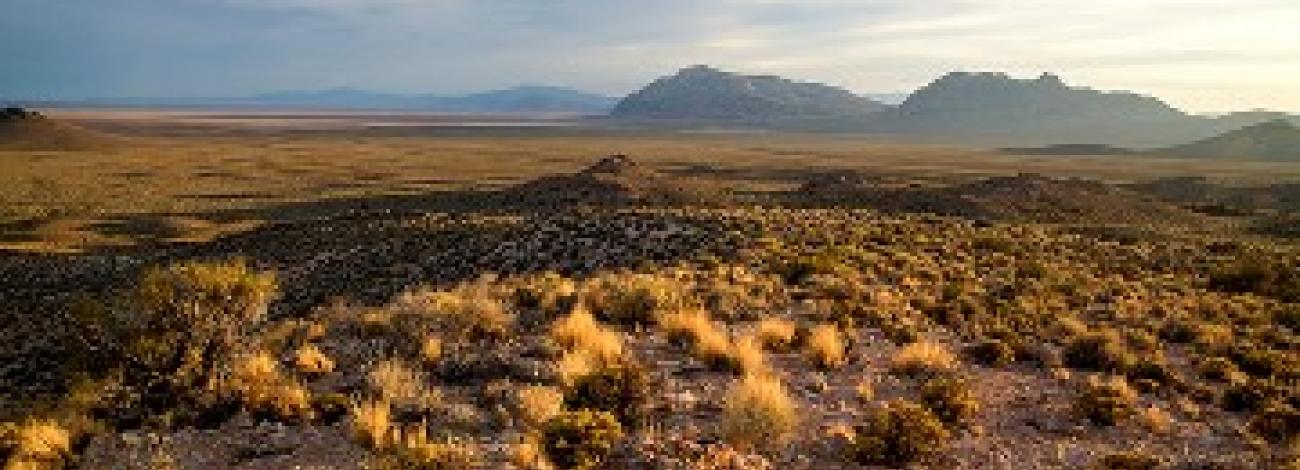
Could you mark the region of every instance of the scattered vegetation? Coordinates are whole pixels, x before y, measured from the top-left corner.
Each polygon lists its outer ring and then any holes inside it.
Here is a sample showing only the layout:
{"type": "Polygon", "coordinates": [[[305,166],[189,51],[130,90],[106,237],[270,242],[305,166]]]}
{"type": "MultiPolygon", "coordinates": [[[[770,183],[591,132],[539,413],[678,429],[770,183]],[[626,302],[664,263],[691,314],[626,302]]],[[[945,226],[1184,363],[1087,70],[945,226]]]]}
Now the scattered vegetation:
{"type": "Polygon", "coordinates": [[[750,375],[739,379],[733,383],[725,398],[722,426],[722,433],[728,442],[744,448],[775,449],[786,443],[798,423],[798,412],[794,399],[790,396],[782,383],[773,377],[750,375]]]}

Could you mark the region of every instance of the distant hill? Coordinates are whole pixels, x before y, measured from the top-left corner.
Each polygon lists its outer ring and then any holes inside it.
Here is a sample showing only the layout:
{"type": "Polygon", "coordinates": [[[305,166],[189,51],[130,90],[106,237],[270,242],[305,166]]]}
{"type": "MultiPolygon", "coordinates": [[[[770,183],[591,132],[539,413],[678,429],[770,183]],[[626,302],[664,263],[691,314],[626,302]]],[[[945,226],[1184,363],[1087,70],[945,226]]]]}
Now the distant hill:
{"type": "Polygon", "coordinates": [[[1286,161],[1300,161],[1300,127],[1286,120],[1275,120],[1248,126],[1213,137],[1186,144],[1153,150],[1153,154],[1195,157],[1252,159],[1286,161]]]}
{"type": "Polygon", "coordinates": [[[563,87],[541,86],[521,86],[512,88],[464,95],[449,96],[389,93],[344,88],[303,91],[284,91],[244,97],[188,98],[136,98],[102,99],[60,104],[69,105],[223,107],[358,109],[384,109],[449,112],[558,112],[592,114],[605,114],[618,99],[563,87]]]}
{"type": "Polygon", "coordinates": [[[693,66],[657,80],[620,101],[609,114],[616,118],[649,119],[707,120],[739,122],[776,122],[790,120],[836,118],[858,118],[888,108],[881,103],[829,85],[800,82],[773,76],[755,76],[735,74],[704,66],[693,66]]]}
{"type": "Polygon", "coordinates": [[[1139,153],[1133,150],[1101,144],[1058,144],[1042,147],[1014,147],[999,149],[1004,153],[1019,155],[1065,156],[1093,156],[1116,155],[1127,155],[1139,153]]]}
{"type": "Polygon", "coordinates": [[[42,114],[21,108],[11,107],[0,109],[0,151],[75,151],[100,149],[121,143],[122,139],[49,118],[42,114]]]}

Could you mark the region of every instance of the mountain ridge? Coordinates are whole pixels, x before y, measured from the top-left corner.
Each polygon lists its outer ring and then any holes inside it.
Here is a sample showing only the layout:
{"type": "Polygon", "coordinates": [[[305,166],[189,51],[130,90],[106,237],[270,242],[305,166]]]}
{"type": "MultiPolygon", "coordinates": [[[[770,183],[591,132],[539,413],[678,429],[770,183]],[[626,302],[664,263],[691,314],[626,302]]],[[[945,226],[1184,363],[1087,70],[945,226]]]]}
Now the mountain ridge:
{"type": "Polygon", "coordinates": [[[771,75],[745,75],[723,71],[705,65],[696,65],[679,70],[676,74],[660,78],[622,99],[608,114],[613,118],[685,120],[713,120],[737,122],[765,122],[806,119],[859,118],[887,108],[885,104],[852,93],[845,89],[819,83],[797,81],[771,75]]]}

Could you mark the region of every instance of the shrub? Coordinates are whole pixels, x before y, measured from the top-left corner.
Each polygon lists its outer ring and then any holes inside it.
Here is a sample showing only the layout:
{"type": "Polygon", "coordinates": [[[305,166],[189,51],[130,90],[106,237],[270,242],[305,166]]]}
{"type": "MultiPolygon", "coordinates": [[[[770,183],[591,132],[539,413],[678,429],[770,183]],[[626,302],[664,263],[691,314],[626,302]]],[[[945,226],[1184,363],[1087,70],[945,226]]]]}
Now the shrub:
{"type": "Polygon", "coordinates": [[[864,423],[857,428],[851,448],[854,459],[861,464],[870,465],[904,466],[941,451],[946,447],[951,435],[940,420],[927,407],[903,400],[896,400],[888,403],[882,408],[874,410],[865,417],[864,423]]]}
{"type": "Polygon", "coordinates": [[[276,359],[266,352],[261,352],[242,356],[232,366],[231,373],[226,385],[241,398],[246,409],[256,417],[264,419],[289,422],[308,420],[314,416],[311,394],[300,384],[282,374],[276,359]]]}
{"type": "Polygon", "coordinates": [[[760,320],[755,331],[755,336],[763,347],[776,351],[782,351],[786,350],[792,346],[795,338],[796,327],[794,323],[789,321],[771,318],[760,320]]]}
{"type": "Polygon", "coordinates": [[[564,395],[558,388],[547,386],[527,386],[516,390],[514,400],[515,415],[526,425],[531,427],[540,426],[563,410],[564,402],[564,395]]]}
{"type": "Polygon", "coordinates": [[[1087,333],[1074,338],[1065,346],[1064,353],[1065,364],[1071,367],[1081,369],[1108,372],[1122,372],[1132,361],[1131,356],[1124,347],[1123,342],[1114,331],[1109,332],[1087,333]]]}
{"type": "Polygon", "coordinates": [[[398,299],[396,308],[411,317],[432,322],[432,328],[457,339],[470,340],[503,338],[513,326],[514,319],[503,303],[484,287],[475,285],[469,285],[450,291],[428,292],[407,294],[398,299]]]}
{"type": "Polygon", "coordinates": [[[73,432],[59,423],[51,420],[32,420],[13,428],[9,433],[0,433],[0,450],[11,449],[6,469],[15,469],[62,468],[72,457],[73,432]]]}
{"type": "Polygon", "coordinates": [[[967,348],[967,356],[979,363],[991,366],[1005,366],[1015,361],[1015,352],[1013,348],[1001,340],[995,339],[988,339],[980,342],[967,348]]]}
{"type": "Polygon", "coordinates": [[[1209,284],[1211,288],[1229,293],[1253,293],[1277,298],[1285,302],[1300,302],[1300,271],[1295,269],[1294,260],[1280,259],[1275,260],[1263,258],[1242,258],[1231,264],[1219,268],[1210,273],[1209,284]]]}
{"type": "Polygon", "coordinates": [[[443,343],[441,338],[435,335],[428,335],[421,341],[419,354],[422,362],[426,364],[435,364],[439,362],[443,355],[443,343]]]}
{"type": "Polygon", "coordinates": [[[560,413],[547,422],[542,432],[541,445],[550,461],[561,469],[590,469],[598,467],[612,452],[615,446],[625,436],[617,418],[606,412],[587,410],[560,413]]]}
{"type": "Polygon", "coordinates": [[[722,432],[726,440],[736,446],[750,448],[767,445],[776,446],[784,444],[794,430],[798,420],[795,403],[778,379],[766,376],[749,375],[734,382],[725,399],[722,422],[722,432]]]}
{"type": "Polygon", "coordinates": [[[1287,377],[1300,376],[1300,367],[1293,355],[1285,352],[1259,347],[1240,347],[1232,352],[1232,357],[1242,371],[1254,377],[1264,379],[1275,377],[1287,377]]]}
{"type": "Polygon", "coordinates": [[[1286,444],[1295,443],[1300,435],[1300,412],[1291,406],[1279,403],[1266,406],[1253,416],[1248,428],[1257,435],[1271,442],[1286,444]]]}
{"type": "Polygon", "coordinates": [[[711,320],[707,312],[697,309],[668,313],[659,315],[658,326],[672,341],[684,342],[690,345],[693,356],[715,369],[739,371],[743,366],[733,354],[733,346],[726,332],[711,320]]]}
{"type": "Polygon", "coordinates": [[[408,366],[400,360],[386,360],[374,366],[367,376],[367,382],[372,392],[383,401],[398,406],[414,406],[426,409],[440,402],[440,396],[436,390],[431,390],[426,384],[423,373],[408,366]]]}
{"type": "Polygon", "coordinates": [[[249,334],[264,318],[267,306],[276,289],[274,274],[254,272],[242,259],[216,263],[187,262],[148,270],[141,278],[134,294],[134,312],[123,320],[131,324],[126,367],[131,382],[147,387],[166,386],[171,389],[170,395],[184,397],[205,389],[218,370],[244,348],[249,334]]]}
{"type": "Polygon", "coordinates": [[[1229,411],[1256,411],[1264,408],[1277,399],[1281,394],[1279,387],[1272,383],[1264,380],[1254,379],[1231,385],[1224,390],[1222,397],[1222,407],[1229,411]]]}
{"type": "Polygon", "coordinates": [[[617,360],[622,354],[622,341],[619,334],[600,325],[590,313],[583,309],[576,309],[572,313],[555,321],[552,325],[550,331],[550,336],[556,343],[570,351],[584,353],[597,362],[611,362],[617,360]]]}
{"type": "Polygon", "coordinates": [[[1126,452],[1114,453],[1107,455],[1099,460],[1093,467],[1097,470],[1154,470],[1162,466],[1160,459],[1140,451],[1128,451],[1126,452]]]}
{"type": "Polygon", "coordinates": [[[1104,381],[1092,376],[1076,400],[1076,409],[1085,417],[1095,424],[1103,426],[1112,426],[1134,415],[1136,411],[1137,393],[1119,376],[1104,381]]]}
{"type": "Polygon", "coordinates": [[[359,401],[353,403],[349,410],[351,418],[350,423],[351,432],[357,441],[373,449],[379,449],[385,447],[390,441],[392,433],[392,413],[390,404],[383,401],[359,401]]]}
{"type": "Polygon", "coordinates": [[[1235,363],[1226,358],[1220,357],[1211,357],[1203,360],[1198,364],[1198,368],[1200,376],[1205,379],[1235,383],[1243,381],[1246,377],[1237,367],[1235,363]]]}
{"type": "Polygon", "coordinates": [[[564,404],[568,409],[579,410],[584,409],[612,413],[624,427],[635,427],[641,424],[650,395],[650,384],[646,373],[641,366],[629,361],[624,361],[619,363],[598,368],[587,374],[576,379],[565,391],[564,404]]]}
{"type": "Polygon", "coordinates": [[[825,369],[836,368],[843,364],[845,359],[845,346],[838,328],[832,324],[823,324],[815,327],[811,330],[805,343],[806,347],[806,356],[812,361],[815,366],[825,369]]]}
{"type": "Polygon", "coordinates": [[[333,371],[335,366],[335,362],[321,351],[317,345],[308,344],[297,349],[294,354],[294,365],[299,372],[308,375],[319,375],[328,373],[333,371]]]}
{"type": "Polygon", "coordinates": [[[1180,381],[1171,368],[1160,357],[1148,357],[1137,361],[1128,367],[1125,374],[1129,381],[1142,390],[1149,392],[1157,390],[1164,386],[1178,385],[1180,381]]]}
{"type": "Polygon", "coordinates": [[[392,443],[377,458],[375,464],[376,470],[457,470],[475,468],[480,464],[480,458],[474,447],[468,444],[446,440],[435,440],[430,438],[423,427],[418,427],[405,432],[394,433],[392,443]]]}
{"type": "Polygon", "coordinates": [[[937,343],[923,342],[916,342],[903,347],[892,356],[890,363],[891,370],[896,373],[911,375],[940,374],[949,372],[957,366],[957,358],[943,346],[937,343]]]}
{"type": "Polygon", "coordinates": [[[980,408],[980,404],[974,392],[965,379],[950,377],[936,377],[928,380],[921,386],[920,395],[921,402],[927,406],[938,418],[950,425],[961,425],[973,418],[980,408]]]}
{"type": "Polygon", "coordinates": [[[680,310],[689,304],[686,288],[677,279],[641,274],[626,274],[603,279],[596,288],[587,292],[586,300],[601,319],[615,324],[651,324],[660,313],[680,310]]]}

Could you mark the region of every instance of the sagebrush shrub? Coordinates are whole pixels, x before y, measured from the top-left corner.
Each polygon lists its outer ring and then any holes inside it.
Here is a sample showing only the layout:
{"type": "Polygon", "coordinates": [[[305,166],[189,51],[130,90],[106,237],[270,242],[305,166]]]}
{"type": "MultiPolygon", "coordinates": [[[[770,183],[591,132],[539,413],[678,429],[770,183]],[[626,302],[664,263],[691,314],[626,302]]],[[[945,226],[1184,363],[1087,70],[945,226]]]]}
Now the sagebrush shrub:
{"type": "Polygon", "coordinates": [[[1133,362],[1133,358],[1124,346],[1123,340],[1113,331],[1086,333],[1074,338],[1065,345],[1063,356],[1066,365],[1074,368],[1097,371],[1110,372],[1121,372],[1133,362]]]}
{"type": "Polygon", "coordinates": [[[651,385],[647,374],[641,365],[625,360],[615,364],[605,365],[577,378],[565,389],[564,404],[567,409],[576,410],[591,410],[612,413],[624,427],[637,427],[642,423],[651,392],[651,385]]]}
{"type": "Polygon", "coordinates": [[[127,351],[128,373],[147,386],[166,385],[182,396],[204,388],[220,367],[233,358],[236,353],[245,347],[250,332],[263,321],[268,304],[277,290],[274,274],[254,271],[242,259],[212,263],[189,262],[147,270],[135,290],[133,310],[125,320],[133,325],[127,351]]]}
{"type": "Polygon", "coordinates": [[[562,469],[590,469],[599,467],[624,437],[623,429],[616,417],[608,412],[585,410],[578,410],[558,414],[547,422],[543,429],[541,437],[541,445],[550,462],[562,469]]]}
{"type": "Polygon", "coordinates": [[[920,401],[933,411],[936,416],[949,425],[961,425],[969,421],[979,410],[981,406],[979,401],[973,390],[965,379],[954,377],[934,377],[922,384],[920,391],[920,401]]]}
{"type": "Polygon", "coordinates": [[[1255,434],[1275,443],[1290,444],[1300,440],[1300,411],[1288,404],[1274,403],[1265,407],[1255,414],[1250,421],[1249,428],[1255,434]]]}
{"type": "Polygon", "coordinates": [[[1103,380],[1093,377],[1085,384],[1076,401],[1076,409],[1085,417],[1095,424],[1103,426],[1113,426],[1133,416],[1136,412],[1137,394],[1122,377],[1115,376],[1107,380],[1103,380]]]}
{"type": "Polygon", "coordinates": [[[1015,361],[1015,350],[1005,342],[997,339],[986,339],[968,347],[966,351],[968,356],[976,362],[991,366],[1005,366],[1015,361]]]}
{"type": "Polygon", "coordinates": [[[1103,457],[1093,466],[1095,470],[1155,470],[1161,467],[1162,463],[1160,459],[1145,452],[1139,451],[1126,451],[1128,452],[1113,453],[1103,457]]]}
{"type": "Polygon", "coordinates": [[[865,465],[905,466],[946,449],[951,435],[940,419],[923,405],[903,400],[896,400],[887,403],[881,408],[872,411],[857,428],[851,448],[854,460],[865,465]]]}

